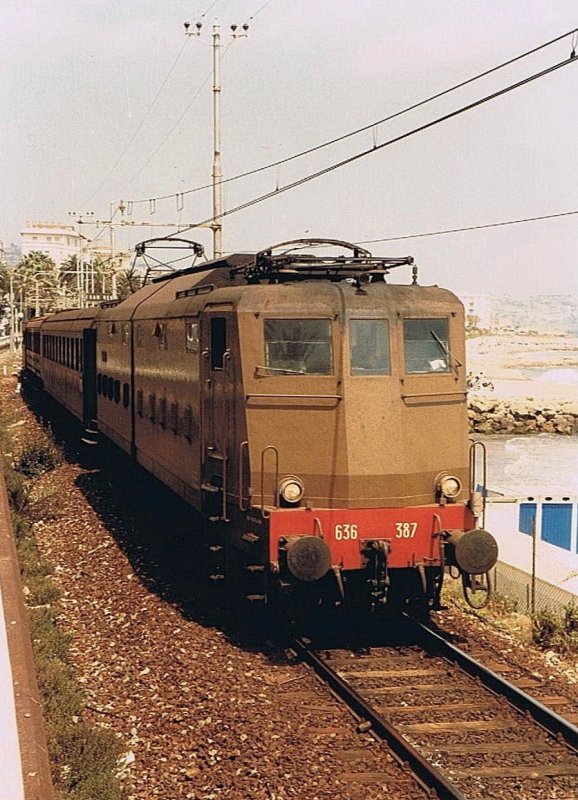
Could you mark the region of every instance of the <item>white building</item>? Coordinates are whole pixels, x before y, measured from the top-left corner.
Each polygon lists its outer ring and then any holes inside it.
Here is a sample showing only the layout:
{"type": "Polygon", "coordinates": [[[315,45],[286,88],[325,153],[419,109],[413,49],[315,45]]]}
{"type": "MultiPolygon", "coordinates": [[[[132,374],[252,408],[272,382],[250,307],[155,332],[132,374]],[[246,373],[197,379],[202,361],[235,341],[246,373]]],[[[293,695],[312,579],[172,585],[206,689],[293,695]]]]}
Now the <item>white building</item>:
{"type": "Polygon", "coordinates": [[[457,294],[464,305],[466,322],[467,327],[474,327],[478,329],[490,329],[492,321],[492,297],[487,294],[478,294],[459,292],[457,294]]]}
{"type": "Polygon", "coordinates": [[[498,592],[517,600],[520,611],[549,608],[563,611],[564,605],[578,601],[578,496],[550,494],[525,496],[513,496],[492,493],[487,502],[484,527],[496,537],[499,550],[499,560],[495,573],[498,592]]]}
{"type": "Polygon", "coordinates": [[[46,254],[59,266],[71,256],[78,254],[84,241],[83,237],[75,230],[74,226],[52,222],[29,222],[21,231],[22,256],[25,256],[34,251],[46,254]]]}

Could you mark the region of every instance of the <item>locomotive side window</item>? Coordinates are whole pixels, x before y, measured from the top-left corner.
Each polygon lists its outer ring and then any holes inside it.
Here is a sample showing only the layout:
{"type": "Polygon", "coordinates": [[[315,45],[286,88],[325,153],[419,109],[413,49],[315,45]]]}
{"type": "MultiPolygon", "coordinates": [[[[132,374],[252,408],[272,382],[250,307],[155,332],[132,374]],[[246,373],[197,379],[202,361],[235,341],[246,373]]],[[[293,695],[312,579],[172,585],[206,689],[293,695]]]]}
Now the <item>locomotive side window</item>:
{"type": "Polygon", "coordinates": [[[153,336],[157,338],[159,350],[168,350],[168,341],[167,328],[166,323],[156,323],[153,332],[153,336]]]}
{"type": "Polygon", "coordinates": [[[199,331],[199,323],[195,321],[195,322],[185,322],[186,343],[185,345],[187,353],[198,353],[200,348],[199,331]]]}
{"type": "Polygon", "coordinates": [[[389,335],[388,321],[384,319],[351,319],[350,324],[350,363],[352,375],[382,375],[391,373],[389,335]]]}
{"type": "Polygon", "coordinates": [[[265,323],[265,365],[272,370],[288,374],[308,374],[327,375],[333,373],[333,357],[331,321],[327,319],[267,319],[265,323]]]}
{"type": "Polygon", "coordinates": [[[223,365],[223,358],[227,348],[226,333],[226,319],[222,317],[212,317],[210,330],[211,338],[211,370],[221,370],[223,365]]]}
{"type": "Polygon", "coordinates": [[[449,331],[447,319],[404,319],[404,347],[405,367],[406,373],[420,373],[449,372],[450,368],[449,331]]]}

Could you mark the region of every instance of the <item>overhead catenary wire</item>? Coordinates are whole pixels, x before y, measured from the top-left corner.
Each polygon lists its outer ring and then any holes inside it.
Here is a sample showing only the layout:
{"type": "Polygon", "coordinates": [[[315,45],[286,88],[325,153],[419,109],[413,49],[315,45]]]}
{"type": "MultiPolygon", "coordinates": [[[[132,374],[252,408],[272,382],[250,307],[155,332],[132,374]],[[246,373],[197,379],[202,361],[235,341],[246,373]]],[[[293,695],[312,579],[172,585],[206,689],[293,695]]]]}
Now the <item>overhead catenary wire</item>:
{"type": "Polygon", "coordinates": [[[357,242],[355,243],[360,245],[367,244],[398,241],[421,238],[451,234],[501,227],[571,216],[578,215],[578,210],[572,210],[572,211],[553,213],[511,220],[447,229],[397,236],[370,239],[357,242]]]}
{"type": "Polygon", "coordinates": [[[185,41],[174,59],[158,89],[128,141],[116,160],[86,201],[85,205],[89,204],[94,196],[99,192],[119,165],[137,137],[169,80],[177,65],[187,44],[188,40],[185,41]]]}
{"type": "MultiPolygon", "coordinates": [[[[578,30],[574,29],[556,37],[476,75],[404,108],[385,117],[327,141],[265,165],[243,172],[222,180],[220,184],[227,184],[283,165],[360,134],[399,117],[473,83],[569,37],[578,35],[578,30]]],[[[181,192],[162,195],[154,199],[158,201],[175,198],[178,194],[181,197],[212,188],[212,183],[187,189],[181,192]]],[[[173,131],[188,110],[189,106],[161,143],[159,149],[173,131]]],[[[150,202],[150,198],[129,201],[135,204],[150,202]]],[[[573,38],[572,43],[572,53],[576,52],[573,38]]],[[[261,10],[270,3],[266,3],[261,10]]]]}
{"type": "Polygon", "coordinates": [[[273,2],[273,0],[267,0],[266,2],[259,7],[257,11],[253,12],[253,14],[248,17],[246,21],[246,23],[248,23],[254,20],[257,15],[259,14],[273,2]]]}
{"type": "MultiPolygon", "coordinates": [[[[146,160],[133,175],[129,180],[129,184],[133,183],[154,157],[173,133],[196,101],[201,93],[210,81],[213,73],[209,72],[194,94],[187,106],[185,107],[180,115],[162,139],[158,143],[146,160]]],[[[182,200],[188,192],[184,191],[167,196],[175,199],[178,205],[182,200]]],[[[156,202],[167,198],[160,197],[156,198],[147,198],[146,201],[136,201],[137,203],[142,202],[150,203],[152,201],[156,202]]],[[[221,58],[225,57],[232,43],[230,42],[224,49],[221,58]]],[[[127,201],[132,206],[135,201],[127,201]]]]}
{"type": "MultiPolygon", "coordinates": [[[[221,213],[218,218],[222,218],[238,212],[295,188],[376,152],[447,121],[541,78],[561,68],[578,61],[576,57],[570,56],[568,59],[546,68],[523,79],[494,92],[411,130],[333,164],[299,179],[249,200],[221,213]]],[[[181,232],[203,226],[215,220],[212,216],[199,222],[184,228],[181,232]]],[[[170,235],[161,238],[170,239],[170,235]]]]}
{"type": "MultiPolygon", "coordinates": [[[[132,145],[150,114],[176,67],[187,45],[188,40],[186,38],[158,89],[133,133],[115,162],[106,174],[97,187],[92,193],[84,205],[88,205],[92,199],[101,189],[120,163],[132,145]]],[[[205,17],[210,11],[220,0],[213,0],[206,10],[200,15],[199,19],[205,17]]]]}

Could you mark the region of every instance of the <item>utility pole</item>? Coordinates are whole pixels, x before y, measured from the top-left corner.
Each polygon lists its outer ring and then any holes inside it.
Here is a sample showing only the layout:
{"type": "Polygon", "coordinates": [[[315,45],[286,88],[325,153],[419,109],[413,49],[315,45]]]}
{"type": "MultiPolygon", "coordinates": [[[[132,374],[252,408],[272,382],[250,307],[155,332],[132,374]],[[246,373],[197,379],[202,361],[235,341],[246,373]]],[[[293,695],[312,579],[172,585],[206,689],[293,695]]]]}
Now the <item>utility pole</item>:
{"type": "Polygon", "coordinates": [[[14,270],[13,267],[10,271],[9,279],[10,311],[10,336],[9,345],[11,354],[15,352],[15,331],[16,313],[15,304],[14,281],[14,270]]]}
{"type": "Polygon", "coordinates": [[[221,155],[221,112],[220,99],[221,95],[220,74],[220,25],[216,22],[213,26],[213,122],[213,135],[214,147],[212,176],[213,182],[213,220],[212,224],[213,236],[213,258],[222,256],[222,225],[221,221],[222,205],[222,178],[221,155]]]}
{"type": "MultiPolygon", "coordinates": [[[[213,65],[213,158],[212,178],[213,198],[213,218],[209,226],[213,232],[213,257],[218,259],[222,254],[222,225],[221,218],[223,206],[222,197],[221,133],[221,108],[220,55],[221,45],[220,24],[215,20],[212,33],[213,65]]],[[[246,23],[241,26],[242,33],[237,33],[238,25],[232,24],[230,28],[234,39],[248,36],[249,25],[246,23]]],[[[195,31],[189,31],[190,23],[184,22],[185,36],[201,36],[202,24],[199,20],[195,25],[195,31]]]]}

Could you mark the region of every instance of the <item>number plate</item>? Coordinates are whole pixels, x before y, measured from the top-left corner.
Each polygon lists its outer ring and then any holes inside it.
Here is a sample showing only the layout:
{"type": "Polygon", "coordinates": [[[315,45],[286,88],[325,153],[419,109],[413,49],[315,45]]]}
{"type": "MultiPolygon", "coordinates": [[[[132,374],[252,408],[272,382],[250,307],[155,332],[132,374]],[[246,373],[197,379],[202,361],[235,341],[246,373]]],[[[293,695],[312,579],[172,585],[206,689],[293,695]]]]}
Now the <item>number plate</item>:
{"type": "Polygon", "coordinates": [[[395,525],[396,532],[395,537],[398,539],[414,539],[418,526],[418,522],[396,522],[395,525]]]}
{"type": "Polygon", "coordinates": [[[358,528],[357,524],[350,524],[344,523],[342,524],[336,524],[334,530],[334,537],[336,541],[346,541],[358,539],[358,528]]]}

